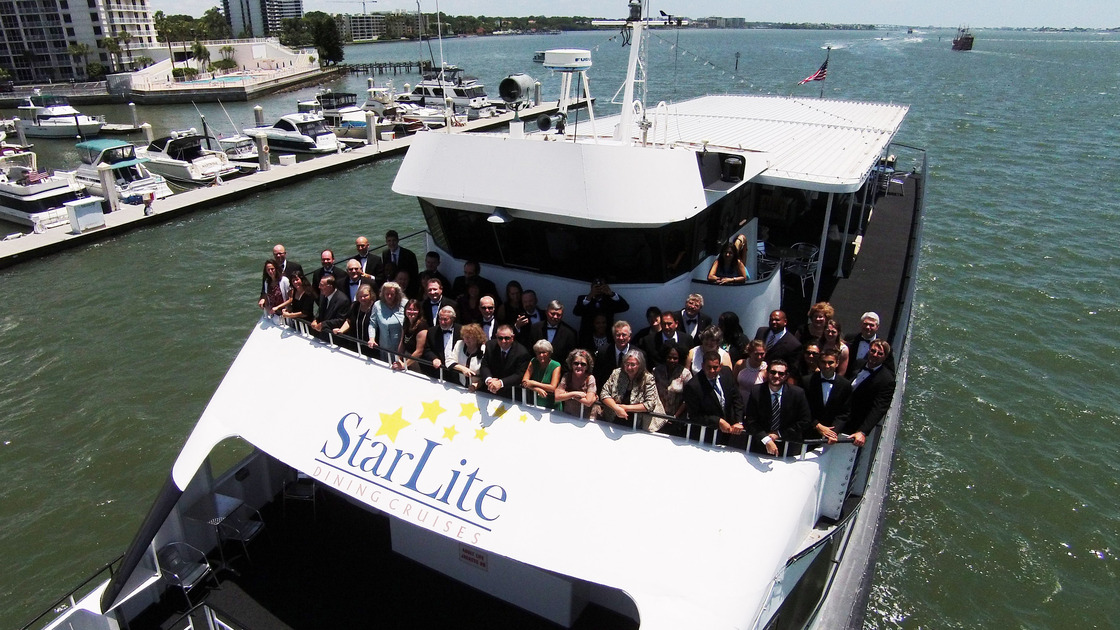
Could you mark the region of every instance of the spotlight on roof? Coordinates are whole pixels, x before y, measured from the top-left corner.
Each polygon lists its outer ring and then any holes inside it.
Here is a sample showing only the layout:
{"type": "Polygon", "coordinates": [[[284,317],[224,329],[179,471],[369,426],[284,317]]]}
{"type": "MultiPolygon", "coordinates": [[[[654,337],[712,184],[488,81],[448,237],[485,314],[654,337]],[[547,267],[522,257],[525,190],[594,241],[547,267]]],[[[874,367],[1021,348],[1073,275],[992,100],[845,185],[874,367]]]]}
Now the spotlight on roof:
{"type": "Polygon", "coordinates": [[[496,208],[493,212],[487,219],[488,222],[496,224],[503,224],[511,222],[512,219],[506,210],[502,208],[496,208]]]}

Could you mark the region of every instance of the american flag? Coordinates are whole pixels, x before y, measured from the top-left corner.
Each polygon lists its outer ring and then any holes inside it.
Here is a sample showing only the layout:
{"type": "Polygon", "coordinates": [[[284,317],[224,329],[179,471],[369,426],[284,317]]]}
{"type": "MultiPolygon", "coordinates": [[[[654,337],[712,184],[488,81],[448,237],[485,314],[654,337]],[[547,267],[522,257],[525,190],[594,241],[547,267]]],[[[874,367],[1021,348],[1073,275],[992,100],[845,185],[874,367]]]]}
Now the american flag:
{"type": "Polygon", "coordinates": [[[819,69],[814,73],[799,82],[798,86],[812,81],[821,81],[826,80],[828,63],[828,59],[826,56],[826,59],[819,69]]]}

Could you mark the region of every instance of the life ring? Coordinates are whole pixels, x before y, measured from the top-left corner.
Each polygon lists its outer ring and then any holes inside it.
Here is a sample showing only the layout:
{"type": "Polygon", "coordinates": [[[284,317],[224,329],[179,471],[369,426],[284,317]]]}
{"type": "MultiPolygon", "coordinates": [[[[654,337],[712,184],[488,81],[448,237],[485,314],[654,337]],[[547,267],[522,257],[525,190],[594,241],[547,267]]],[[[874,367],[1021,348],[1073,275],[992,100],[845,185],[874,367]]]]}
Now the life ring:
{"type": "Polygon", "coordinates": [[[263,152],[266,154],[268,154],[270,150],[268,145],[266,143],[263,148],[263,152]]]}

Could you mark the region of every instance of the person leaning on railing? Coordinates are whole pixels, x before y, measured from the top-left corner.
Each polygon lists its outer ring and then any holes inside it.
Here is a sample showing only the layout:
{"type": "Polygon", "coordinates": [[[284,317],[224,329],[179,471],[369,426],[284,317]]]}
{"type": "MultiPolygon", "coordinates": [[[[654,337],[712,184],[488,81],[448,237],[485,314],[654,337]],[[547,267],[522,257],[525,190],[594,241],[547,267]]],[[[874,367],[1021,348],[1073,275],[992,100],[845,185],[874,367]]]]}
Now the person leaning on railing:
{"type": "Polygon", "coordinates": [[[282,316],[287,319],[308,324],[313,320],[313,311],[315,303],[315,297],[309,289],[308,282],[302,272],[298,272],[289,277],[292,287],[290,304],[281,311],[282,316]]]}
{"type": "Polygon", "coordinates": [[[562,376],[556,390],[555,400],[562,404],[562,410],[570,415],[582,417],[590,417],[590,413],[598,399],[596,379],[593,374],[594,360],[591,354],[586,350],[577,348],[571,351],[566,359],[567,372],[562,376]]]}
{"type": "Polygon", "coordinates": [[[645,429],[654,432],[658,431],[665,423],[665,419],[649,417],[648,412],[664,413],[653,376],[647,371],[644,353],[633,348],[624,355],[622,366],[613,371],[603,388],[601,398],[605,408],[604,417],[614,423],[645,429]]]}

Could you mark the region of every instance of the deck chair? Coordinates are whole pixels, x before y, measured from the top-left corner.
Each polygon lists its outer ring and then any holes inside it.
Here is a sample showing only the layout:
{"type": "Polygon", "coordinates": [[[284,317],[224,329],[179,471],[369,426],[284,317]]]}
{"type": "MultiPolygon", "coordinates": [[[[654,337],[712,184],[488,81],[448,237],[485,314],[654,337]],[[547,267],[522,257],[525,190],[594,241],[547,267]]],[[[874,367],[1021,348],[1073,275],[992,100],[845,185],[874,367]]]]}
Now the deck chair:
{"type": "Polygon", "coordinates": [[[185,542],[171,542],[160,549],[157,556],[160,573],[164,581],[179,588],[187,602],[187,609],[191,609],[193,605],[189,593],[209,578],[216,588],[220,586],[209,562],[205,554],[197,548],[185,542]]]}
{"type": "Polygon", "coordinates": [[[258,510],[242,502],[238,507],[233,510],[218,526],[223,541],[234,540],[242,544],[245,557],[252,562],[247,545],[263,531],[265,524],[258,510]]]}
{"type": "Polygon", "coordinates": [[[891,192],[891,186],[897,186],[899,195],[905,195],[905,187],[909,174],[908,172],[899,173],[895,172],[888,181],[886,192],[889,196],[891,192]]]}
{"type": "Polygon", "coordinates": [[[803,242],[794,244],[790,249],[794,252],[795,256],[786,260],[783,272],[799,279],[802,294],[805,298],[807,286],[815,277],[817,262],[819,258],[819,248],[815,245],[803,242]]]}
{"type": "Polygon", "coordinates": [[[297,472],[297,477],[286,482],[283,489],[283,506],[284,518],[287,518],[286,513],[287,505],[289,500],[310,502],[312,507],[313,521],[317,519],[317,497],[318,489],[315,480],[308,475],[302,472],[297,472]]]}

